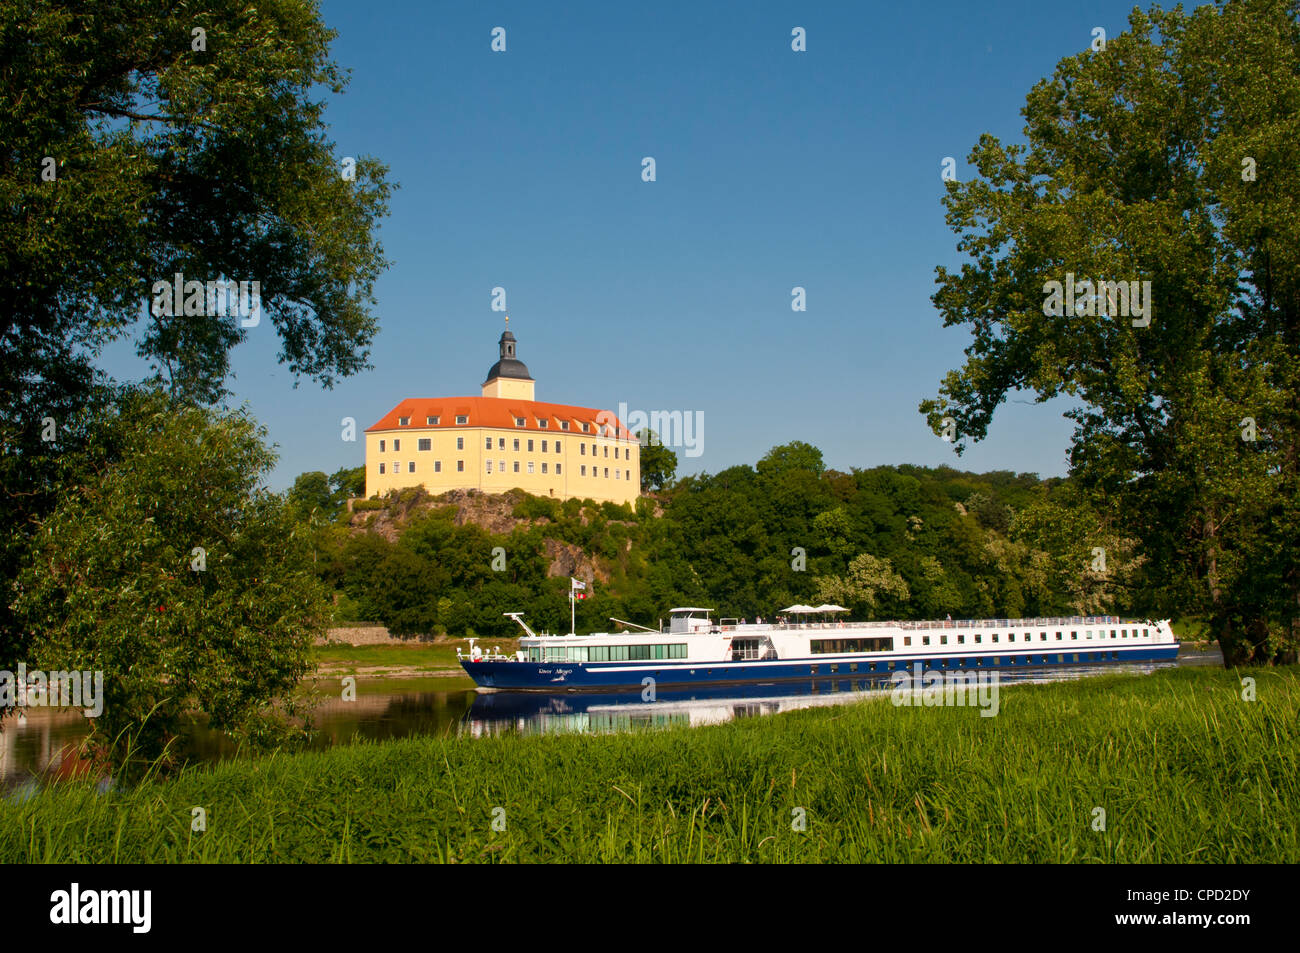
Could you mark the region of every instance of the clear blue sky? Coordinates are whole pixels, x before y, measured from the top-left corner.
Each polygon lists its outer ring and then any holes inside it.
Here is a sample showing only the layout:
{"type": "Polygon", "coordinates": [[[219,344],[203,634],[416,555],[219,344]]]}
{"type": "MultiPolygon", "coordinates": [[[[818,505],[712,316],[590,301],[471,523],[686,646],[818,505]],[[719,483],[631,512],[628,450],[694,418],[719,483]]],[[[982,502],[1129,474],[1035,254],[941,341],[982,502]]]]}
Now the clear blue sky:
{"type": "Polygon", "coordinates": [[[1025,93],[1063,57],[1088,47],[1094,25],[1113,37],[1125,29],[1132,3],[958,2],[879,4],[730,3],[446,4],[324,0],[323,18],[338,34],[332,57],[353,74],[347,93],[332,99],[326,116],[340,155],[370,154],[387,163],[399,188],[379,232],[392,266],[377,284],[379,334],[371,351],[374,369],[325,391],[277,366],[274,332],[266,321],[234,353],[236,403],[247,401],[282,453],[272,485],[286,488],[299,472],[361,464],[364,444],[342,442],[340,418],[354,416],[361,431],[405,397],[476,394],[496,354],[502,319],[491,307],[491,288],[503,285],[520,354],[537,380],[537,399],[597,407],[703,412],[703,455],[681,459],[680,474],[754,462],[773,445],[801,438],[816,445],[835,469],[904,463],[1064,474],[1070,428],[1059,403],[1012,402],[1000,409],[990,437],[960,458],[927,428],[916,407],[961,360],[967,332],[943,327],[931,300],[935,265],[961,263],[943,216],[940,161],[954,155],[961,179],[972,174],[965,157],[982,132],[1019,142],[1025,93]],[[807,312],[791,311],[792,287],[807,288],[807,312]],[[807,53],[791,51],[791,29],[807,30],[807,53]],[[491,52],[491,30],[506,28],[507,52],[491,52]],[[657,182],[641,181],[643,156],[656,158],[657,182]]]}

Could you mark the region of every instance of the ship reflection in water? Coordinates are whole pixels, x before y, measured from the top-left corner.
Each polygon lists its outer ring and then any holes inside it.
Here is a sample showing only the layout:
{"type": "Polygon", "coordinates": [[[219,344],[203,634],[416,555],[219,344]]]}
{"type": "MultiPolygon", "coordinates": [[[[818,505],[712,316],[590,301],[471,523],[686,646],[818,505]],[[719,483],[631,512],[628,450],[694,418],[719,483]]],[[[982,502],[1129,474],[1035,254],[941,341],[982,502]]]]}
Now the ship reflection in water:
{"type": "MultiPolygon", "coordinates": [[[[476,692],[466,679],[453,688],[444,677],[362,687],[355,701],[325,700],[315,709],[311,749],[318,750],[362,740],[379,741],[407,737],[452,734],[471,737],[509,733],[609,732],[659,727],[712,725],[740,718],[874,698],[887,705],[892,686],[889,681],[839,678],[661,691],[652,703],[636,692],[615,694],[476,692]]],[[[42,785],[90,775],[105,785],[110,783],[106,771],[85,759],[80,748],[88,727],[82,713],[61,709],[36,709],[0,721],[0,795],[20,799],[35,794],[42,785]]],[[[221,733],[196,726],[178,757],[188,763],[209,763],[241,756],[233,740],[221,733]]],[[[1052,681],[1120,671],[1148,672],[1164,664],[1150,663],[1121,666],[1056,668],[1000,674],[999,684],[1052,681]]]]}
{"type": "MultiPolygon", "coordinates": [[[[736,685],[658,692],[652,702],[635,693],[575,693],[495,692],[478,694],[460,722],[459,733],[474,736],[507,733],[543,734],[585,732],[597,733],[656,727],[712,725],[742,718],[870,699],[889,698],[894,689],[889,680],[839,679],[736,685]]],[[[999,685],[1042,683],[1117,672],[1148,673],[1169,663],[1147,663],[1122,666],[1056,668],[1000,674],[999,685]]]]}

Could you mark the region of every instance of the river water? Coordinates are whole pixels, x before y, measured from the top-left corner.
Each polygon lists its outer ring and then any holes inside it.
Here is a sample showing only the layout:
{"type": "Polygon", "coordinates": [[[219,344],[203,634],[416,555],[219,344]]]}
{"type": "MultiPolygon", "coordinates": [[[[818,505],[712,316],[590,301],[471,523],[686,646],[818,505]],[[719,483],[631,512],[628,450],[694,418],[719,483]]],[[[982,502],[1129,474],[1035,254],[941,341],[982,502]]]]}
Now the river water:
{"type": "MultiPolygon", "coordinates": [[[[468,677],[442,677],[357,681],[356,699],[347,701],[324,694],[338,691],[338,679],[319,680],[316,687],[324,699],[312,715],[316,732],[310,747],[322,749],[359,740],[381,740],[424,735],[481,735],[502,733],[597,732],[672,725],[704,725],[810,707],[847,703],[891,691],[890,683],[839,679],[661,692],[650,702],[637,693],[610,694],[477,693],[468,677]]],[[[88,730],[84,716],[75,710],[33,708],[0,722],[0,789],[12,796],[32,791],[41,784],[86,774],[93,768],[77,751],[88,730]]],[[[222,733],[200,727],[193,730],[180,756],[188,762],[210,762],[240,755],[234,742],[222,733]]],[[[1117,671],[1148,672],[1156,665],[1109,666],[1035,670],[999,676],[1001,683],[1063,680],[1117,671]]],[[[1222,664],[1216,653],[1181,655],[1177,664],[1222,664]]]]}

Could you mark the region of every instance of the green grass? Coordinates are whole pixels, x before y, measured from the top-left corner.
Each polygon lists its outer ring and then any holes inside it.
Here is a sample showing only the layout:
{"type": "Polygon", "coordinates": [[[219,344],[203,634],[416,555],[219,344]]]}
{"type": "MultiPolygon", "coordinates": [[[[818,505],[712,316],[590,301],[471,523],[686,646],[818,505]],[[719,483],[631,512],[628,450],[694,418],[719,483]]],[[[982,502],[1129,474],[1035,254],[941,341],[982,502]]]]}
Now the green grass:
{"type": "Polygon", "coordinates": [[[807,862],[1296,862],[1300,857],[1300,685],[1295,668],[1254,672],[1259,700],[1244,702],[1236,674],[1200,667],[1045,685],[1003,687],[998,717],[981,718],[977,708],[895,708],[887,698],[696,728],[674,728],[621,734],[420,739],[339,747],[326,752],[222,763],[105,796],[81,781],[56,786],[24,802],[0,802],[0,862],[706,861],[807,862]],[[207,831],[190,832],[191,807],[207,809],[207,831]],[[806,831],[791,829],[795,808],[806,810],[806,831]],[[493,809],[504,808],[505,831],[492,830],[493,809]],[[1107,812],[1104,832],[1091,828],[1098,806],[1107,812]]]}
{"type": "MultiPolygon", "coordinates": [[[[315,657],[318,664],[328,665],[332,674],[339,672],[355,672],[359,669],[380,667],[392,669],[410,667],[425,671],[463,671],[455,653],[458,647],[467,652],[470,644],[464,640],[451,640],[444,642],[430,643],[359,645],[328,644],[314,647],[315,657]]],[[[510,654],[515,651],[517,639],[481,639],[479,644],[489,650],[496,646],[504,653],[510,654]]]]}

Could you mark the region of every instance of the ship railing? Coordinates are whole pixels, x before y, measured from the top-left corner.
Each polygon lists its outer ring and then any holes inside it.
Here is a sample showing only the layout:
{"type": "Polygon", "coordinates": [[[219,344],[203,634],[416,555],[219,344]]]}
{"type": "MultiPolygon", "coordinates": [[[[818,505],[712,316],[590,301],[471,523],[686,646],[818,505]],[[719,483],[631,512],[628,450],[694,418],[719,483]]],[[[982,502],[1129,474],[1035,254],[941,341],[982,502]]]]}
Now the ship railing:
{"type": "Polygon", "coordinates": [[[1049,617],[945,620],[828,622],[796,622],[774,623],[772,627],[785,630],[824,630],[893,628],[911,631],[933,629],[996,629],[1092,625],[1122,624],[1124,620],[1117,616],[1073,616],[1069,617],[1049,617]]]}

